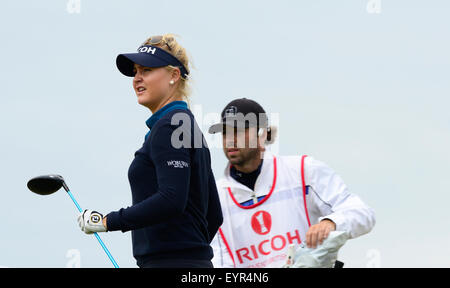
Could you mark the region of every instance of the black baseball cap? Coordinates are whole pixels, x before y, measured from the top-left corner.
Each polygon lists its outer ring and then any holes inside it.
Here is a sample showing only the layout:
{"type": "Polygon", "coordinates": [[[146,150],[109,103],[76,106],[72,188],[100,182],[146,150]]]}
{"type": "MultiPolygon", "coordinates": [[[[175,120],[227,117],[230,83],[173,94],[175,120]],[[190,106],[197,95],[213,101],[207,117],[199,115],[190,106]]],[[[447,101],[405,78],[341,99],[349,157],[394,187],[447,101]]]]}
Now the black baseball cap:
{"type": "Polygon", "coordinates": [[[208,133],[213,134],[220,132],[223,132],[225,125],[241,128],[257,127],[258,128],[266,128],[268,124],[267,116],[265,111],[260,104],[250,99],[244,98],[240,98],[232,101],[226,105],[221,114],[222,119],[220,123],[215,124],[210,127],[208,133]]]}
{"type": "Polygon", "coordinates": [[[145,67],[155,68],[160,67],[171,65],[180,68],[180,73],[182,78],[187,78],[189,73],[182,63],[174,56],[168,52],[158,47],[150,45],[144,45],[139,47],[137,53],[133,53],[121,54],[117,56],[116,60],[116,64],[120,72],[126,76],[133,77],[135,76],[135,73],[133,72],[135,63],[145,67]]]}

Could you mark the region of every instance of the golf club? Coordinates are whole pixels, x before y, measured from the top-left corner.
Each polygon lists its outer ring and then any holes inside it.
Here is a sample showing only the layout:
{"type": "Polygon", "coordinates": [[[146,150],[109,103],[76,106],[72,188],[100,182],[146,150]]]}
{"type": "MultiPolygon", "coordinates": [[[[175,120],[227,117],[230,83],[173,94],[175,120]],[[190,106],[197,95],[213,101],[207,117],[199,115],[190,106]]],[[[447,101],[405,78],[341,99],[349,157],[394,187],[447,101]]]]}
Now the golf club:
{"type": "MultiPolygon", "coordinates": [[[[84,211],[82,209],[70,191],[62,176],[53,174],[51,175],[46,175],[35,177],[28,181],[27,186],[31,191],[37,194],[42,195],[49,195],[57,191],[62,187],[64,188],[70,197],[80,213],[84,211]]],[[[115,268],[120,268],[103,242],[96,232],[94,234],[100,244],[107,255],[111,261],[115,268]]]]}

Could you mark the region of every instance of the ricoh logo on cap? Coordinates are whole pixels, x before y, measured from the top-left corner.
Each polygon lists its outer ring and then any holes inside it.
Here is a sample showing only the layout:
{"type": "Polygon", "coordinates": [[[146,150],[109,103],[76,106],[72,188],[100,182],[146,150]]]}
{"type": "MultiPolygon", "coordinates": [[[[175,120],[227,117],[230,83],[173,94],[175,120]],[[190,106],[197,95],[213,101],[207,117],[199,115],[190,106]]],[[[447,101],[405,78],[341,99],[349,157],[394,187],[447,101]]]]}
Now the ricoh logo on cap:
{"type": "Polygon", "coordinates": [[[264,235],[269,233],[271,229],[272,223],[271,215],[267,212],[262,210],[257,212],[252,216],[251,221],[251,225],[253,229],[256,233],[260,235],[264,235]]]}
{"type": "Polygon", "coordinates": [[[156,48],[147,46],[142,46],[144,47],[140,47],[138,50],[139,53],[148,53],[155,54],[156,52],[156,48]]]}
{"type": "Polygon", "coordinates": [[[231,107],[226,108],[224,115],[224,117],[236,116],[237,112],[237,107],[233,106],[229,106],[231,107]]]}

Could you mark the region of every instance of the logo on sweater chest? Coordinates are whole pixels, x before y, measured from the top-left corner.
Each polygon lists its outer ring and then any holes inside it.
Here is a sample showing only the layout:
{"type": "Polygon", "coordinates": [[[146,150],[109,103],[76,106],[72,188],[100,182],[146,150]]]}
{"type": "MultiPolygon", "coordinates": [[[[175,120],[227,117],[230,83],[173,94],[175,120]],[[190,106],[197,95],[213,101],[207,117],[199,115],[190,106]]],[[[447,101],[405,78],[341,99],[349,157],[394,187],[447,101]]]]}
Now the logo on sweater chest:
{"type": "Polygon", "coordinates": [[[170,167],[177,168],[185,168],[189,167],[188,163],[184,161],[176,160],[169,160],[171,161],[167,161],[167,165],[170,167]]]}

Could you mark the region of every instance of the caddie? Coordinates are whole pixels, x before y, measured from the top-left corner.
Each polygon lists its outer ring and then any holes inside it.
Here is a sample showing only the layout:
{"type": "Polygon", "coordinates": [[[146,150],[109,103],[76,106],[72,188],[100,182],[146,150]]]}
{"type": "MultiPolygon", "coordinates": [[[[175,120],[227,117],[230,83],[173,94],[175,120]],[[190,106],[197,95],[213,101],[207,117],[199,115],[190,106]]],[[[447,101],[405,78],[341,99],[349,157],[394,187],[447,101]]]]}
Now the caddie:
{"type": "Polygon", "coordinates": [[[282,267],[286,262],[286,253],[289,245],[304,243],[309,247],[314,248],[321,244],[333,230],[347,232],[350,239],[369,233],[375,224],[375,212],[357,196],[351,193],[340,176],[324,163],[306,155],[281,156],[273,154],[264,148],[275,140],[276,128],[269,125],[266,112],[258,103],[249,99],[244,98],[233,100],[222,110],[222,121],[209,127],[209,133],[223,133],[223,150],[228,161],[223,177],[217,183],[223,216],[223,223],[211,244],[214,250],[213,267],[282,267]]]}

